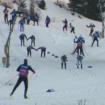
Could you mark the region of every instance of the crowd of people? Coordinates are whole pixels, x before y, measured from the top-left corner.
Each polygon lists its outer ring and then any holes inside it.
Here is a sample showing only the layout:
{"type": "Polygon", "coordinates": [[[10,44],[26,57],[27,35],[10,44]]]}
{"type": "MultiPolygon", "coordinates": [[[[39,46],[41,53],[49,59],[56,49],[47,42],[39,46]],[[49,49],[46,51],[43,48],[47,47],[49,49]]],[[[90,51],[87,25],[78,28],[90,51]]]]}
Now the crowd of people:
{"type": "MultiPolygon", "coordinates": [[[[30,25],[30,20],[34,21],[33,22],[33,25],[34,27],[36,22],[38,27],[39,25],[39,17],[37,13],[35,13],[35,16],[33,20],[32,19],[31,15],[28,15],[25,13],[24,12],[21,18],[18,23],[20,24],[20,32],[22,32],[22,33],[19,37],[21,45],[21,46],[25,46],[25,41],[31,40],[31,42],[29,46],[27,48],[27,57],[32,56],[32,52],[31,51],[32,49],[36,51],[40,50],[41,48],[41,52],[40,56],[45,58],[46,56],[46,47],[44,46],[40,46],[42,47],[35,48],[35,41],[36,39],[34,35],[31,35],[28,39],[25,33],[24,32],[24,24],[30,25]]],[[[27,96],[28,82],[27,80],[28,70],[31,70],[34,74],[35,72],[29,65],[28,67],[27,59],[25,59],[24,62],[24,64],[20,65],[17,69],[17,70],[19,73],[19,78],[13,90],[10,95],[10,97],[11,97],[16,89],[20,84],[23,80],[24,81],[25,87],[24,98],[28,98],[27,96]]],[[[82,70],[83,66],[82,61],[85,55],[83,49],[83,45],[85,42],[85,40],[83,36],[81,35],[78,37],[75,36],[74,43],[76,43],[76,45],[77,45],[75,49],[72,53],[73,54],[77,53],[76,55],[77,63],[77,67],[79,70],[79,65],[80,65],[82,70]]],[[[87,24],[86,27],[91,29],[90,30],[89,36],[91,36],[93,40],[92,45],[91,43],[91,47],[93,47],[94,42],[97,41],[97,46],[99,46],[99,42],[98,38],[100,38],[99,32],[97,31],[94,32],[94,29],[95,25],[91,23],[89,26],[87,24]]],[[[3,11],[4,15],[4,22],[8,24],[9,25],[10,23],[10,29],[11,31],[14,20],[16,16],[16,12],[14,8],[13,11],[9,14],[13,16],[12,17],[9,21],[8,19],[8,15],[9,11],[6,7],[3,11]]],[[[75,27],[71,24],[73,23],[68,23],[67,19],[61,21],[64,23],[63,30],[64,32],[66,29],[66,32],[68,28],[71,28],[70,33],[76,34],[75,33],[75,27]]],[[[66,65],[67,60],[67,56],[66,55],[62,55],[64,56],[61,56],[61,69],[65,68],[66,69],[67,67],[67,63],[66,65]]],[[[47,15],[45,20],[45,24],[48,29],[50,22],[51,24],[51,20],[49,16],[47,15]]]]}

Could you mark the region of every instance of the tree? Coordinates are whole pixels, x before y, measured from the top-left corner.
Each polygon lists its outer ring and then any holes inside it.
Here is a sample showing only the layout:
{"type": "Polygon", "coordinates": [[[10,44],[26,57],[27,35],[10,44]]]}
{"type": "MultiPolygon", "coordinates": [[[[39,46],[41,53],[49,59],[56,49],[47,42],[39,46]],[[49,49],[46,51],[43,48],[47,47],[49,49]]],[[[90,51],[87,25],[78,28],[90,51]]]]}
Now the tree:
{"type": "Polygon", "coordinates": [[[45,10],[46,4],[44,0],[43,0],[39,2],[39,8],[43,9],[44,10],[45,10]]]}
{"type": "Polygon", "coordinates": [[[32,20],[36,19],[35,18],[35,4],[34,0],[30,0],[30,2],[29,13],[31,17],[32,20]]]}
{"type": "MultiPolygon", "coordinates": [[[[70,0],[69,7],[71,11],[76,12],[85,16],[88,18],[90,18],[96,20],[101,21],[100,10],[99,5],[99,1],[97,0],[70,0]]],[[[104,8],[105,2],[105,0],[101,0],[102,8],[103,13],[105,10],[105,6],[104,8]]]]}

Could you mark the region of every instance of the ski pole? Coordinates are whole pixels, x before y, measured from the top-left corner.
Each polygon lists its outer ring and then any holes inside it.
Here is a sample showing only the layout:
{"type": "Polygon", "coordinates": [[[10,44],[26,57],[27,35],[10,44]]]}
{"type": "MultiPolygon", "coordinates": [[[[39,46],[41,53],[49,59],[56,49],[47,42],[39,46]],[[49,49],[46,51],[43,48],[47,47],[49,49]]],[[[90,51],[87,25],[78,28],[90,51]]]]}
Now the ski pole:
{"type": "Polygon", "coordinates": [[[28,78],[29,81],[30,79],[33,75],[34,73],[28,78]]]}
{"type": "Polygon", "coordinates": [[[5,86],[7,84],[12,80],[20,74],[15,75],[11,80],[9,80],[6,84],[5,82],[5,86]]]}

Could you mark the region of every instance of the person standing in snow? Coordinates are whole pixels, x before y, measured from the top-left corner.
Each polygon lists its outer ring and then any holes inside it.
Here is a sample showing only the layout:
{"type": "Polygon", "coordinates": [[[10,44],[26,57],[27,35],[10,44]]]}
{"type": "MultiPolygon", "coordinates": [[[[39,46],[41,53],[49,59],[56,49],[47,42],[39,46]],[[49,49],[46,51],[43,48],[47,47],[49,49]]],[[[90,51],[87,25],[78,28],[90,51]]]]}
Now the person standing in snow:
{"type": "Polygon", "coordinates": [[[86,25],[89,29],[90,27],[90,32],[89,36],[92,36],[92,34],[94,30],[95,25],[93,23],[93,26],[91,22],[90,26],[86,25]]]}
{"type": "Polygon", "coordinates": [[[83,68],[82,63],[83,57],[80,55],[78,55],[77,58],[77,67],[79,70],[79,62],[81,66],[81,70],[83,68]]]}
{"type": "Polygon", "coordinates": [[[74,29],[75,29],[72,25],[71,23],[69,24],[71,29],[70,33],[72,33],[72,31],[75,35],[74,29]]]}
{"type": "Polygon", "coordinates": [[[22,45],[25,46],[25,39],[24,39],[25,37],[27,41],[27,37],[24,33],[19,36],[19,37],[21,41],[21,47],[22,45]]]}
{"type": "Polygon", "coordinates": [[[34,47],[30,46],[28,46],[27,49],[27,55],[28,57],[30,53],[30,58],[31,56],[32,52],[31,54],[31,49],[33,49],[37,51],[34,47]]]}
{"type": "Polygon", "coordinates": [[[35,47],[35,36],[33,34],[32,36],[27,39],[27,40],[31,39],[31,46],[34,44],[35,47]]]}
{"type": "Polygon", "coordinates": [[[6,6],[3,12],[4,12],[4,17],[5,23],[8,23],[8,15],[9,9],[8,11],[6,6]]]}
{"type": "Polygon", "coordinates": [[[37,50],[37,52],[40,48],[41,50],[41,58],[43,53],[44,53],[44,58],[46,54],[46,47],[44,46],[41,47],[40,46],[37,50]]]}
{"type": "Polygon", "coordinates": [[[67,32],[67,29],[68,23],[67,19],[63,20],[62,20],[64,24],[63,28],[63,32],[65,28],[67,32]]]}
{"type": "Polygon", "coordinates": [[[34,21],[34,25],[35,27],[35,23],[36,21],[38,27],[39,23],[38,25],[39,18],[37,14],[36,12],[34,21]]]}
{"type": "Polygon", "coordinates": [[[96,40],[97,42],[97,46],[99,46],[98,42],[98,38],[100,38],[100,37],[97,31],[93,34],[93,41],[91,46],[91,48],[96,40]]]}
{"type": "Polygon", "coordinates": [[[77,51],[78,56],[79,55],[82,54],[84,57],[83,47],[82,49],[82,44],[83,44],[79,38],[76,42],[74,38],[74,43],[77,43],[77,47],[76,48],[72,54],[73,54],[77,51]],[[80,54],[79,52],[80,49],[80,54]]]}
{"type": "Polygon", "coordinates": [[[64,54],[61,58],[61,67],[63,70],[63,63],[65,66],[65,70],[66,68],[66,64],[67,58],[64,54]]]}
{"type": "Polygon", "coordinates": [[[13,21],[16,15],[15,10],[15,9],[9,14],[11,15],[12,13],[12,19],[13,21]]]}
{"type": "Polygon", "coordinates": [[[27,97],[28,85],[28,73],[30,69],[35,75],[35,72],[33,68],[32,70],[32,67],[28,65],[28,60],[26,59],[24,59],[24,64],[20,65],[17,69],[17,70],[19,73],[19,77],[17,82],[15,86],[10,94],[10,99],[11,97],[14,93],[15,91],[22,81],[24,82],[25,89],[24,92],[24,98],[29,98],[27,97]]]}
{"type": "Polygon", "coordinates": [[[20,25],[20,31],[23,32],[24,32],[24,23],[25,25],[24,19],[22,19],[18,22],[20,25]]]}
{"type": "Polygon", "coordinates": [[[10,23],[10,30],[11,30],[13,23],[13,19],[10,19],[8,22],[8,26],[10,23]]]}
{"type": "Polygon", "coordinates": [[[46,27],[49,27],[50,19],[50,18],[51,17],[47,16],[45,21],[46,25],[46,27]]]}
{"type": "Polygon", "coordinates": [[[31,24],[30,23],[31,17],[30,15],[26,18],[27,20],[27,25],[31,24]]]}

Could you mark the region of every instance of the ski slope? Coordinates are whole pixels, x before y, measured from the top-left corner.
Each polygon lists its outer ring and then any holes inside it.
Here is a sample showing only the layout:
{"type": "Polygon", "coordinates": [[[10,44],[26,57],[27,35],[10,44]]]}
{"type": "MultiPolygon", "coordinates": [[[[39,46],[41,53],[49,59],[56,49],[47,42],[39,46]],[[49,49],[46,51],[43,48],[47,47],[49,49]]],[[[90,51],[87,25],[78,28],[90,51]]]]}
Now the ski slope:
{"type": "MultiPolygon", "coordinates": [[[[1,52],[0,56],[1,60],[0,67],[0,105],[78,105],[78,102],[82,100],[82,104],[87,105],[105,105],[105,80],[104,82],[105,76],[105,71],[104,67],[105,59],[105,48],[104,39],[99,39],[99,47],[97,47],[95,42],[93,47],[91,47],[92,39],[89,35],[90,29],[86,28],[86,25],[89,25],[90,23],[94,23],[96,27],[95,26],[95,31],[101,31],[102,27],[102,23],[95,21],[82,17],[83,19],[78,18],[78,16],[72,16],[69,11],[63,9],[55,5],[53,0],[45,0],[46,2],[47,10],[41,10],[41,15],[42,17],[40,22],[40,26],[32,26],[33,22],[29,25],[25,25],[25,29],[24,33],[29,37],[33,34],[36,36],[35,48],[42,46],[46,46],[47,49],[46,54],[46,58],[40,57],[41,50],[37,50],[39,51],[32,50],[32,57],[27,57],[27,47],[31,44],[30,40],[26,41],[25,39],[25,46],[21,46],[20,43],[19,36],[21,33],[19,30],[19,26],[18,22],[21,18],[18,18],[16,23],[11,37],[10,50],[10,67],[8,68],[3,67],[2,61],[2,57],[5,57],[4,50],[4,46],[8,37],[9,33],[9,26],[4,23],[3,16],[3,11],[4,7],[0,6],[0,16],[1,14],[0,21],[0,43],[1,47],[0,48],[1,52]],[[27,95],[30,99],[24,99],[24,84],[22,83],[17,89],[11,99],[8,98],[10,94],[17,81],[18,77],[17,77],[11,81],[7,85],[3,85],[16,75],[19,73],[16,70],[19,65],[22,64],[25,58],[29,59],[28,60],[28,64],[32,66],[32,67],[36,72],[29,81],[29,86],[27,95]],[[70,54],[74,49],[76,45],[73,42],[75,35],[78,36],[81,34],[84,37],[86,42],[83,47],[84,52],[85,56],[83,60],[83,69],[77,69],[76,65],[77,59],[76,61],[76,56],[70,54]],[[69,23],[71,22],[75,29],[76,34],[71,34],[69,29],[63,32],[62,30],[63,24],[62,22],[66,17],[69,23]],[[67,65],[67,69],[61,69],[61,61],[60,57],[65,54],[68,59],[67,65]],[[45,19],[48,14],[54,22],[52,21],[48,28],[45,27],[45,19]],[[56,92],[45,92],[49,89],[54,89],[56,92]],[[57,58],[51,55],[54,54],[59,57],[57,58]],[[91,65],[94,68],[86,68],[91,65]],[[48,51],[50,54],[47,54],[48,51]]],[[[32,72],[29,72],[29,77],[31,76],[32,72]]],[[[9,20],[11,17],[9,15],[9,20]]],[[[8,10],[11,11],[13,10],[8,10]]]]}

